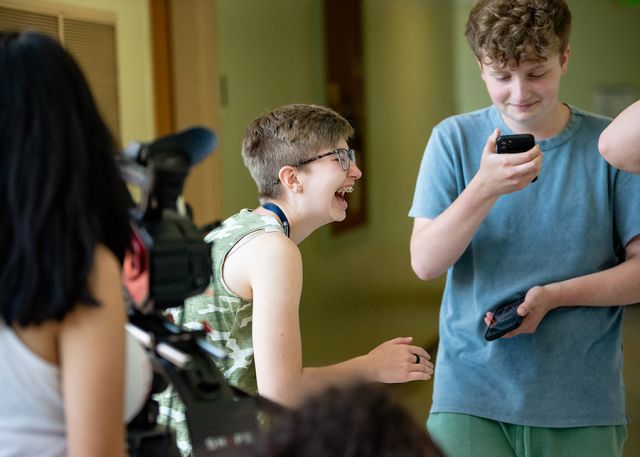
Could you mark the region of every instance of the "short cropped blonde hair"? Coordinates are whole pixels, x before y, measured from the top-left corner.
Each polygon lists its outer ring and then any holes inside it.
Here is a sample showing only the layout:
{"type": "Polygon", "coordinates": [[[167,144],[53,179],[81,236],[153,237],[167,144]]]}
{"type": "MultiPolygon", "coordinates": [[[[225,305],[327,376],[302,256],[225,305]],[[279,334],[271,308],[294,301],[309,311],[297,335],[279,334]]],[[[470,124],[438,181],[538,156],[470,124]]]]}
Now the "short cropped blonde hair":
{"type": "Polygon", "coordinates": [[[348,121],[331,109],[321,106],[301,104],[294,104],[281,107],[260,116],[253,120],[247,128],[242,141],[242,154],[244,163],[258,187],[260,201],[279,198],[281,190],[278,174],[282,166],[295,165],[311,157],[321,149],[336,146],[342,140],[349,140],[355,131],[348,121]]]}

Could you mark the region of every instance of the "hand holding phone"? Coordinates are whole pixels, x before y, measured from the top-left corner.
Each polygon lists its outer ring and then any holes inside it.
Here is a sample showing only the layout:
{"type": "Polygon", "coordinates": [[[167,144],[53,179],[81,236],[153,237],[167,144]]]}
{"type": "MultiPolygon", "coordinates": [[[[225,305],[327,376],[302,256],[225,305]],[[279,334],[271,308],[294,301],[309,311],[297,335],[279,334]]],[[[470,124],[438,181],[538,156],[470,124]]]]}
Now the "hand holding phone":
{"type": "Polygon", "coordinates": [[[485,333],[485,339],[488,341],[492,341],[501,337],[507,333],[519,327],[522,322],[523,317],[517,314],[517,307],[524,302],[524,298],[519,298],[517,300],[500,305],[493,312],[493,318],[485,333]]]}
{"type": "MultiPolygon", "coordinates": [[[[498,137],[496,141],[497,149],[497,153],[501,154],[506,153],[518,153],[527,151],[531,149],[535,146],[535,139],[533,135],[529,134],[513,134],[511,135],[502,135],[498,137]]],[[[537,176],[530,182],[535,182],[538,178],[537,176]]]]}

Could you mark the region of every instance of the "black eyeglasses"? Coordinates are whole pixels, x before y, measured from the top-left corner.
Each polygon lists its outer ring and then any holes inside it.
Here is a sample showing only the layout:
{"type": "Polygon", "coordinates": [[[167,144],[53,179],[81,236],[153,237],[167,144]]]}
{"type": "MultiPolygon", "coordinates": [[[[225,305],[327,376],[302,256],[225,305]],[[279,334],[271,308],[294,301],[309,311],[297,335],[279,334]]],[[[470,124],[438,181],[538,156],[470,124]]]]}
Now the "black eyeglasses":
{"type": "Polygon", "coordinates": [[[339,148],[328,152],[324,153],[298,163],[298,164],[294,166],[301,166],[328,156],[334,154],[336,154],[340,165],[343,171],[348,171],[352,161],[355,165],[356,162],[355,157],[355,149],[349,149],[339,148]]]}

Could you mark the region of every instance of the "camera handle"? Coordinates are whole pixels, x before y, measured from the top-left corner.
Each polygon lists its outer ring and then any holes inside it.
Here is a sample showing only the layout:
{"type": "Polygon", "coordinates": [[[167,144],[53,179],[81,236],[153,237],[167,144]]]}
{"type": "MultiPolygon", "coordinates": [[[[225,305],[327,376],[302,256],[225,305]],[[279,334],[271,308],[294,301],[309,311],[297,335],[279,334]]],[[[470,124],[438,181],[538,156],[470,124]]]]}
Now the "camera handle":
{"type": "Polygon", "coordinates": [[[276,414],[282,410],[281,406],[262,397],[251,395],[228,384],[213,360],[226,358],[226,352],[210,344],[204,331],[185,331],[157,315],[134,312],[126,328],[147,348],[155,372],[159,373],[166,381],[173,385],[185,406],[186,420],[192,447],[192,457],[216,456],[221,457],[245,457],[251,455],[250,450],[256,440],[258,432],[258,413],[276,414]]]}

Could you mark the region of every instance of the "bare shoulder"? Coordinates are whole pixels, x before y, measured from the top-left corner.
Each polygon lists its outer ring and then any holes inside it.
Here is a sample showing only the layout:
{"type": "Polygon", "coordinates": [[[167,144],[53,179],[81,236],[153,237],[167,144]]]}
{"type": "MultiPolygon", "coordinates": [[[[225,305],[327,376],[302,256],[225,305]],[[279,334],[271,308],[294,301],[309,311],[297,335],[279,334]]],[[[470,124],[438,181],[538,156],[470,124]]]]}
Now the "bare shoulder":
{"type": "Polygon", "coordinates": [[[299,277],[302,269],[301,254],[296,244],[280,232],[261,232],[240,241],[237,247],[227,257],[224,262],[223,279],[229,289],[239,296],[248,299],[254,299],[254,289],[260,284],[266,281],[273,281],[278,277],[286,276],[299,277]]]}
{"type": "Polygon", "coordinates": [[[280,232],[263,232],[258,235],[252,237],[243,244],[226,262],[229,263],[232,257],[236,256],[253,264],[264,262],[278,263],[282,261],[290,261],[296,263],[301,263],[301,255],[298,246],[290,239],[280,232]]]}
{"type": "Polygon", "coordinates": [[[276,255],[278,254],[286,256],[295,256],[300,257],[300,251],[297,245],[289,238],[280,232],[268,232],[261,236],[257,237],[255,240],[256,244],[255,247],[259,250],[265,253],[265,255],[276,255]]]}
{"type": "Polygon", "coordinates": [[[121,268],[118,260],[111,250],[99,243],[94,250],[94,259],[92,269],[90,275],[91,279],[99,279],[105,275],[110,276],[114,275],[119,276],[120,274],[121,268]]]}

